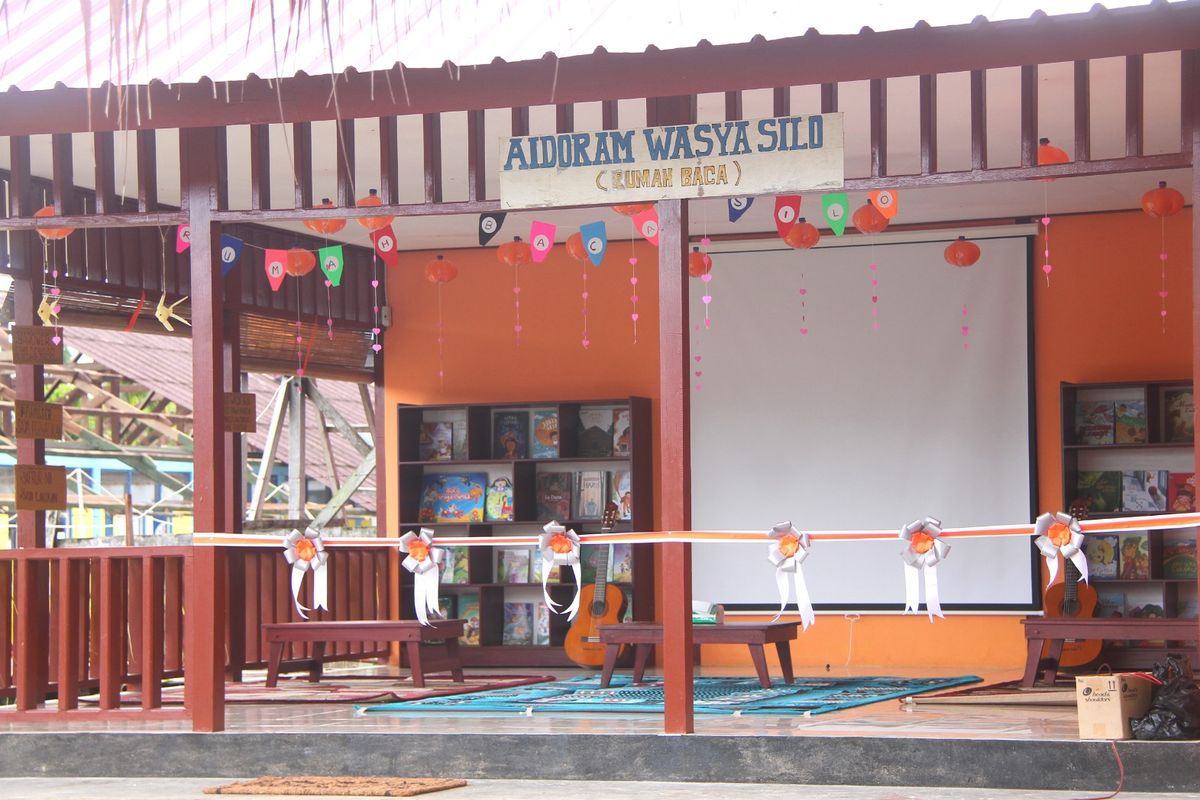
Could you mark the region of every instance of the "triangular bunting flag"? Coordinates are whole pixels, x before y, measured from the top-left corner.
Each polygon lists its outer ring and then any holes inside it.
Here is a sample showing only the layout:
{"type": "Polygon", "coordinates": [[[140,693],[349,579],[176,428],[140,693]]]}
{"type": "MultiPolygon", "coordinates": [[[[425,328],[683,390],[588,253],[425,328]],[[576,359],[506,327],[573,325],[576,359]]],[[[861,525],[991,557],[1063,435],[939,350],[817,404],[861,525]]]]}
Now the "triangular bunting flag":
{"type": "Polygon", "coordinates": [[[822,198],[822,207],[824,218],[836,236],[842,236],[844,232],[849,213],[849,202],[847,193],[825,194],[822,198]]]}
{"type": "Polygon", "coordinates": [[[394,267],[398,265],[397,241],[391,224],[381,228],[371,231],[370,235],[376,251],[387,267],[394,267]]]}
{"type": "Polygon", "coordinates": [[[555,224],[534,220],[531,226],[530,239],[531,257],[533,262],[538,263],[544,261],[554,244],[556,229],[555,224]]]}
{"type": "Polygon", "coordinates": [[[606,227],[604,221],[598,221],[581,226],[580,233],[584,246],[593,265],[598,267],[602,263],[607,247],[607,240],[606,227]]]}
{"type": "Polygon", "coordinates": [[[633,219],[635,226],[640,234],[655,246],[657,247],[659,243],[659,218],[656,207],[652,207],[635,215],[633,219]]]}
{"type": "Polygon", "coordinates": [[[180,224],[177,228],[176,250],[177,254],[183,252],[189,248],[191,241],[191,233],[189,224],[180,224]]]}
{"type": "Polygon", "coordinates": [[[774,215],[778,233],[781,238],[785,236],[794,224],[795,225],[800,215],[801,199],[800,195],[787,195],[785,196],[777,196],[775,202],[775,211],[774,215]]]}
{"type": "Polygon", "coordinates": [[[506,212],[480,214],[478,222],[478,240],[481,247],[486,246],[491,239],[498,233],[504,222],[506,216],[506,212]]]}
{"type": "Polygon", "coordinates": [[[333,287],[340,286],[344,265],[343,247],[339,245],[320,248],[318,252],[318,257],[321,268],[327,279],[333,287]]]}
{"type": "Polygon", "coordinates": [[[732,197],[728,199],[728,218],[730,223],[737,222],[749,209],[754,201],[753,197],[745,196],[747,197],[732,197]]]}
{"type": "Polygon", "coordinates": [[[273,292],[278,292],[286,275],[287,251],[279,249],[267,249],[265,253],[264,268],[273,292]]]}
{"type": "Polygon", "coordinates": [[[222,269],[222,275],[228,275],[239,260],[243,249],[243,241],[236,237],[222,233],[220,243],[221,250],[220,254],[222,269]]]}
{"type": "Polygon", "coordinates": [[[877,190],[869,192],[869,196],[876,209],[885,217],[890,220],[896,216],[898,209],[898,194],[893,190],[877,190]]]}

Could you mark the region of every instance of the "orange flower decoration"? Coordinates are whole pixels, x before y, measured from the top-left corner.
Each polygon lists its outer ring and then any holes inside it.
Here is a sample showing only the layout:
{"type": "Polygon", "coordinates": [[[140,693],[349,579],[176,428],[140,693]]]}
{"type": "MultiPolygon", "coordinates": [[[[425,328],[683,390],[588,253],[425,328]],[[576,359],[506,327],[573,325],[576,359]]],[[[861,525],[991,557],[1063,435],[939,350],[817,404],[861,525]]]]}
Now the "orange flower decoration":
{"type": "Polygon", "coordinates": [[[318,550],[313,540],[306,538],[302,538],[297,541],[295,546],[297,558],[303,561],[310,562],[316,557],[318,550]]]}
{"type": "Polygon", "coordinates": [[[409,544],[409,555],[417,561],[423,561],[429,557],[430,549],[428,545],[419,538],[409,544]]]}
{"type": "Polygon", "coordinates": [[[1061,548],[1069,543],[1072,537],[1072,533],[1068,525],[1056,521],[1050,528],[1046,535],[1052,543],[1061,548]]]}
{"type": "Polygon", "coordinates": [[[569,554],[574,548],[574,542],[564,533],[555,533],[550,537],[549,546],[554,553],[559,554],[569,554]]]}
{"type": "Polygon", "coordinates": [[[923,531],[918,531],[912,534],[911,543],[912,550],[919,554],[924,554],[934,547],[934,538],[923,531]]]}
{"type": "Polygon", "coordinates": [[[799,549],[800,545],[799,537],[789,533],[782,536],[778,542],[778,547],[782,555],[788,558],[795,556],[799,549]]]}

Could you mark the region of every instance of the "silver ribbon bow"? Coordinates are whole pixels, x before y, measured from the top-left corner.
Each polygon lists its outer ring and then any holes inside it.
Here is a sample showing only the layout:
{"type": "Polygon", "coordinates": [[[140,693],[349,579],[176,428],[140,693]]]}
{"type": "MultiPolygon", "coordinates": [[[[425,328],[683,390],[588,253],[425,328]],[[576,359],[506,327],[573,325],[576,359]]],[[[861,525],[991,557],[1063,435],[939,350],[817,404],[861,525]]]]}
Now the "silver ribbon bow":
{"type": "Polygon", "coordinates": [[[924,574],[926,605],[930,621],[936,616],[940,618],[944,617],[940,603],[936,565],[945,559],[951,548],[940,537],[942,532],[940,520],[926,516],[923,520],[915,520],[902,528],[899,537],[908,543],[900,554],[905,563],[905,582],[906,598],[905,613],[917,613],[920,601],[920,577],[924,574]]]}
{"type": "Polygon", "coordinates": [[[441,617],[440,603],[438,593],[439,582],[438,561],[441,553],[433,547],[434,530],[421,528],[419,533],[409,531],[399,539],[399,551],[407,555],[401,564],[414,575],[414,604],[417,617],[421,625],[430,625],[427,612],[432,612],[441,617]]]}
{"type": "Polygon", "coordinates": [[[554,520],[543,526],[543,533],[539,535],[538,544],[542,566],[541,574],[544,600],[548,608],[558,613],[565,613],[569,620],[574,620],[579,608],[581,589],[580,539],[574,530],[568,530],[554,520]],[[560,605],[551,598],[548,592],[548,581],[549,575],[555,565],[562,567],[571,566],[575,580],[575,592],[572,601],[564,610],[560,609],[560,605]]]}
{"type": "Polygon", "coordinates": [[[767,557],[776,568],[776,580],[781,603],[780,609],[773,621],[778,620],[786,608],[789,595],[789,584],[788,575],[791,574],[796,596],[796,603],[800,614],[802,626],[805,630],[815,622],[815,615],[801,566],[802,562],[808,557],[811,544],[809,535],[796,530],[791,521],[784,521],[774,526],[766,535],[771,539],[767,557]]]}
{"type": "MultiPolygon", "coordinates": [[[[1083,549],[1084,535],[1076,518],[1064,512],[1051,513],[1047,512],[1036,518],[1034,534],[1038,537],[1033,541],[1045,559],[1049,574],[1048,586],[1054,583],[1058,572],[1058,557],[1060,553],[1077,567],[1081,575],[1080,580],[1086,583],[1089,577],[1087,560],[1083,549]],[[1049,535],[1056,525],[1066,528],[1066,541],[1062,544],[1057,544],[1049,535]]],[[[1054,538],[1063,538],[1058,530],[1054,538]]]]}
{"type": "Polygon", "coordinates": [[[294,529],[283,539],[284,555],[287,562],[292,568],[290,581],[293,600],[298,612],[303,619],[309,619],[305,611],[317,609],[328,610],[328,573],[325,568],[329,555],[325,550],[320,532],[309,528],[302,532],[298,529],[294,529]],[[309,570],[313,572],[314,590],[314,609],[309,609],[302,604],[299,597],[305,575],[309,570]]]}

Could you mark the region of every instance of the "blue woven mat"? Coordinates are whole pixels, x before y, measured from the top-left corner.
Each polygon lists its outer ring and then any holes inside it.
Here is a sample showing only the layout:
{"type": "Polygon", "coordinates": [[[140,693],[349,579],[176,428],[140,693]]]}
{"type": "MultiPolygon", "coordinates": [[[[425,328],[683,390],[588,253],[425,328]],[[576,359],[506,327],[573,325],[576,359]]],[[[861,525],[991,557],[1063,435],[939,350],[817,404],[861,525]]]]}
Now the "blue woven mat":
{"type": "MultiPolygon", "coordinates": [[[[798,678],[793,685],[776,680],[770,688],[763,689],[755,678],[696,678],[694,712],[710,714],[820,714],[886,700],[978,682],[982,679],[973,675],[944,678],[859,677],[855,678],[798,678]]],[[[656,713],[663,712],[663,684],[658,679],[634,686],[629,676],[615,676],[609,688],[600,688],[598,676],[585,676],[558,681],[511,688],[361,707],[361,712],[522,712],[526,711],[656,713]]]]}

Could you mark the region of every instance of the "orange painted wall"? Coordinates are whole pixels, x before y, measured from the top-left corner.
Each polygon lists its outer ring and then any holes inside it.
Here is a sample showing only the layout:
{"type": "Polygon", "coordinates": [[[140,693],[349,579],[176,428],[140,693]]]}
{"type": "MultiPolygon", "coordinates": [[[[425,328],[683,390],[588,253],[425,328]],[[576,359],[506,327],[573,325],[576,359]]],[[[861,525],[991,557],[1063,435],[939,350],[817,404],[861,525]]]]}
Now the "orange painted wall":
{"type": "MultiPolygon", "coordinates": [[[[511,270],[497,264],[493,250],[452,252],[448,255],[460,268],[460,278],[445,288],[447,377],[444,392],[436,382],[436,289],[420,276],[430,253],[408,253],[390,277],[389,298],[396,319],[385,350],[388,402],[458,402],[600,397],[639,394],[658,398],[656,252],[650,247],[638,247],[641,303],[640,344],[632,347],[628,319],[628,267],[623,256],[590,273],[593,344],[587,353],[579,347],[579,268],[559,247],[545,264],[522,268],[525,342],[519,351],[512,346],[511,270]]],[[[1034,298],[1039,483],[1043,509],[1055,509],[1061,494],[1058,382],[1188,377],[1191,357],[1190,210],[1168,221],[1168,331],[1162,334],[1158,312],[1159,226],[1141,213],[1104,214],[1057,218],[1052,224],[1054,273],[1048,288],[1037,269],[1034,298]]],[[[793,658],[802,670],[866,665],[1017,669],[1024,661],[1024,640],[1017,616],[952,616],[931,625],[925,617],[863,616],[855,621],[839,615],[822,615],[793,647],[793,658]]],[[[704,650],[703,664],[751,669],[744,648],[711,647],[704,650]]],[[[394,418],[388,417],[387,442],[395,441],[394,418]]],[[[395,485],[391,485],[389,508],[395,508],[395,485]]],[[[614,255],[629,245],[613,243],[614,255]]]]}

